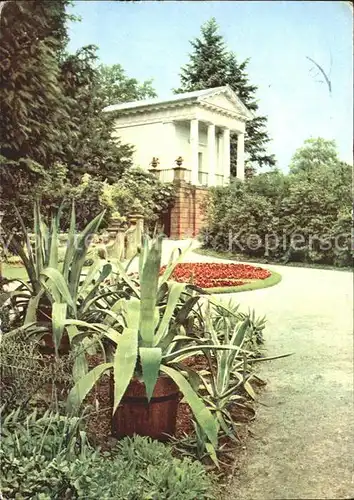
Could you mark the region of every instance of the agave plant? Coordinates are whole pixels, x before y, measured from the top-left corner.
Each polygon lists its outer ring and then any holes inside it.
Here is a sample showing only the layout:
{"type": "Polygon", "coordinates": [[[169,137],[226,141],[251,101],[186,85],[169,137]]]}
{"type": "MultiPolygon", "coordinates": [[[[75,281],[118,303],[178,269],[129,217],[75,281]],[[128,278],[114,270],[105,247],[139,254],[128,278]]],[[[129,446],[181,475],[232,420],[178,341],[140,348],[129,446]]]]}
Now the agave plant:
{"type": "MultiPolygon", "coordinates": [[[[50,228],[44,222],[39,209],[39,205],[35,203],[34,212],[34,242],[31,246],[29,235],[19,214],[18,215],[22,229],[25,248],[18,237],[13,237],[10,242],[9,249],[21,258],[28,274],[29,281],[15,280],[20,281],[20,285],[10,293],[10,299],[14,309],[18,314],[16,318],[26,325],[38,322],[47,325],[52,335],[55,349],[57,355],[64,331],[64,318],[85,318],[96,297],[96,292],[102,283],[112,271],[112,264],[98,257],[84,277],[83,270],[92,236],[97,232],[103,218],[104,212],[95,217],[84,229],[80,234],[76,234],[76,222],[74,205],[72,205],[70,224],[66,251],[63,264],[59,264],[58,254],[59,250],[59,243],[58,236],[62,204],[57,214],[52,217],[50,228]]],[[[71,340],[77,332],[74,326],[67,329],[71,340]]],[[[43,328],[36,332],[43,334],[43,328]]]]}
{"type": "MultiPolygon", "coordinates": [[[[195,312],[194,307],[200,299],[189,284],[179,283],[169,280],[175,266],[183,257],[183,253],[176,259],[172,256],[164,272],[160,275],[162,246],[162,237],[158,237],[151,242],[148,237],[144,237],[139,259],[139,277],[137,281],[120,266],[120,276],[130,287],[132,294],[129,298],[122,297],[106,310],[107,314],[103,323],[87,323],[69,319],[66,323],[81,328],[90,328],[102,334],[116,345],[112,359],[108,362],[100,364],[80,378],[71,391],[68,398],[69,411],[79,406],[93,386],[105,372],[112,370],[114,381],[114,398],[113,413],[115,412],[132,379],[137,376],[145,382],[147,400],[151,399],[159,374],[165,374],[176,383],[190,407],[196,420],[207,437],[209,445],[213,447],[217,446],[218,425],[212,414],[198,395],[191,370],[184,366],[181,362],[192,355],[202,352],[198,337],[194,336],[192,325],[195,312]]],[[[204,342],[202,346],[203,351],[209,347],[219,349],[234,349],[230,346],[208,344],[204,342]]]]}

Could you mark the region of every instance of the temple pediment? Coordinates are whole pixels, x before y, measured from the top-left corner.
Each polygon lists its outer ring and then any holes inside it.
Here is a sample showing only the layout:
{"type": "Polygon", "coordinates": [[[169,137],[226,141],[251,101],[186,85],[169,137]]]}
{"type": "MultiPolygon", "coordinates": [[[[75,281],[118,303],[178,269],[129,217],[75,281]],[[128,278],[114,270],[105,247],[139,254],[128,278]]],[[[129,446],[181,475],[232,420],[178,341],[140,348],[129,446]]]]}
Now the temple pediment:
{"type": "Polygon", "coordinates": [[[155,113],[162,109],[169,109],[185,107],[192,104],[212,107],[214,112],[219,113],[223,113],[233,115],[238,115],[238,118],[244,121],[252,120],[253,115],[229,86],[225,86],[215,88],[196,91],[180,94],[176,94],[167,99],[162,100],[158,98],[112,105],[105,107],[103,112],[115,112],[119,115],[126,114],[155,113]]]}
{"type": "Polygon", "coordinates": [[[199,102],[213,106],[221,112],[235,113],[240,116],[247,120],[252,119],[252,115],[243,103],[238,97],[231,89],[230,87],[227,86],[216,89],[210,89],[209,93],[199,98],[199,102]]]}

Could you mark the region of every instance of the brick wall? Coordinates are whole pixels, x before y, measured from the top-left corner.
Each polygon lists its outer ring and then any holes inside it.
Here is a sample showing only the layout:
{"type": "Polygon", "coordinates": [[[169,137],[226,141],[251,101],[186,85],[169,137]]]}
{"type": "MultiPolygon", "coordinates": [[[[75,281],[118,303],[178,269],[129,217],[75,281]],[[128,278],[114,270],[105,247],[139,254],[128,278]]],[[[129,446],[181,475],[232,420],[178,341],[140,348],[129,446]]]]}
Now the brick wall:
{"type": "Polygon", "coordinates": [[[170,211],[169,218],[169,224],[165,225],[170,227],[168,236],[173,239],[182,239],[197,236],[203,224],[204,214],[202,205],[206,197],[208,192],[207,188],[192,185],[180,179],[175,179],[174,184],[175,184],[176,194],[174,205],[170,211]]]}

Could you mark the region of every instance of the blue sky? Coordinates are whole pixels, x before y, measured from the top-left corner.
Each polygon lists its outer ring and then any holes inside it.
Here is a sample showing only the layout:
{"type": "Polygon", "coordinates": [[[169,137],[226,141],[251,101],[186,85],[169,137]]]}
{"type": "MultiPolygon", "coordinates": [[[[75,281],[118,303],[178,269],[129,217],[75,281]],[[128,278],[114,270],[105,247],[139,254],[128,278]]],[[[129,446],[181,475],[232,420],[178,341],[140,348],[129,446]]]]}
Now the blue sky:
{"type": "Polygon", "coordinates": [[[70,41],[69,49],[73,51],[88,43],[98,45],[100,61],[105,64],[120,63],[129,76],[142,80],[153,78],[156,91],[161,98],[169,97],[173,88],[179,86],[179,74],[181,66],[188,62],[188,53],[192,50],[188,41],[200,35],[200,25],[212,17],[216,18],[228,48],[236,53],[240,61],[250,57],[248,72],[251,83],[258,86],[259,112],[268,116],[268,130],[272,140],[268,149],[276,155],[279,167],[286,171],[293,153],[309,137],[324,137],[336,140],[341,159],[352,163],[353,110],[352,13],[348,2],[334,1],[323,2],[281,1],[160,1],[156,2],[78,1],[70,10],[82,18],[81,22],[71,23],[69,27],[70,41]],[[315,60],[329,75],[332,86],[331,94],[326,84],[316,80],[322,79],[314,70],[310,72],[312,65],[307,56],[315,60]]]}

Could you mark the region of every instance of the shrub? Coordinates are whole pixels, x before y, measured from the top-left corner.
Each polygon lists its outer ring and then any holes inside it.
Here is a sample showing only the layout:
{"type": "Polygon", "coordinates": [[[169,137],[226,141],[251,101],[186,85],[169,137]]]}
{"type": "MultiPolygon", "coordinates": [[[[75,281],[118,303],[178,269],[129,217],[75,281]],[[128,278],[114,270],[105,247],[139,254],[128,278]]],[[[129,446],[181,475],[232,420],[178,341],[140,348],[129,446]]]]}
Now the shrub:
{"type": "Polygon", "coordinates": [[[39,353],[37,345],[33,342],[26,341],[19,336],[13,337],[9,334],[4,333],[2,337],[0,348],[0,383],[2,412],[3,416],[15,408],[25,408],[34,403],[41,401],[43,406],[57,405],[59,397],[59,391],[56,387],[61,387],[65,391],[69,390],[72,380],[71,376],[72,364],[67,357],[62,357],[49,363],[48,359],[44,360],[43,356],[39,353]]]}
{"type": "Polygon", "coordinates": [[[344,163],[327,164],[320,163],[307,169],[299,169],[289,175],[285,175],[277,171],[260,174],[242,183],[236,181],[225,187],[212,189],[207,206],[207,223],[201,234],[204,246],[219,251],[230,251],[252,257],[269,258],[285,262],[294,261],[335,265],[340,266],[350,265],[352,257],[350,246],[351,220],[351,167],[344,163]]]}
{"type": "Polygon", "coordinates": [[[111,184],[93,179],[88,175],[83,176],[80,186],[75,190],[75,194],[77,213],[77,219],[80,227],[86,224],[94,215],[106,208],[106,213],[105,220],[107,224],[113,212],[118,212],[121,216],[125,217],[133,211],[137,211],[141,212],[148,227],[152,228],[156,222],[158,222],[162,214],[166,212],[173,201],[173,185],[161,183],[154,175],[139,168],[132,168],[125,171],[120,179],[116,183],[111,184]]]}

